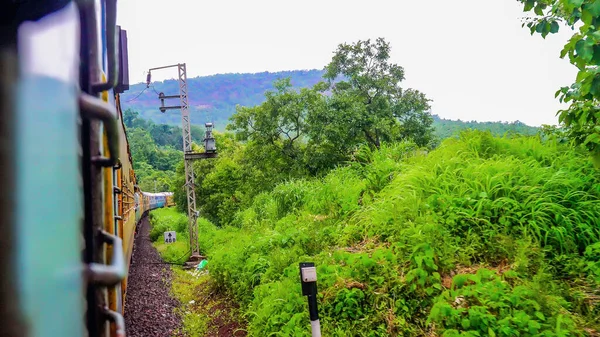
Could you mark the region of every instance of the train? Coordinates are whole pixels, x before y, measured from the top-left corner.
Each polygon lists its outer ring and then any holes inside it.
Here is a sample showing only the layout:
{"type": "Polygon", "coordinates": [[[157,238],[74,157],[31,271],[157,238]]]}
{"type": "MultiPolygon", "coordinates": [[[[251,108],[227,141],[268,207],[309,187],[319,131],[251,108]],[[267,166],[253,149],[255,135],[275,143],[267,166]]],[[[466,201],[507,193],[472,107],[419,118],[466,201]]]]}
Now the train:
{"type": "MultiPolygon", "coordinates": [[[[146,212],[146,210],[151,210],[156,208],[171,207],[175,205],[173,198],[173,193],[171,192],[149,193],[151,192],[141,192],[141,202],[137,201],[136,200],[136,204],[139,205],[140,209],[136,211],[136,220],[138,221],[142,214],[146,212]]],[[[140,192],[137,193],[137,198],[140,198],[140,192]]]]}
{"type": "Polygon", "coordinates": [[[127,39],[127,31],[116,24],[117,0],[30,0],[1,2],[0,8],[0,184],[3,190],[0,194],[0,336],[57,336],[122,337],[126,335],[123,316],[127,298],[127,277],[137,225],[149,210],[174,205],[172,192],[152,193],[139,189],[121,109],[120,94],[129,89],[127,39]]]}

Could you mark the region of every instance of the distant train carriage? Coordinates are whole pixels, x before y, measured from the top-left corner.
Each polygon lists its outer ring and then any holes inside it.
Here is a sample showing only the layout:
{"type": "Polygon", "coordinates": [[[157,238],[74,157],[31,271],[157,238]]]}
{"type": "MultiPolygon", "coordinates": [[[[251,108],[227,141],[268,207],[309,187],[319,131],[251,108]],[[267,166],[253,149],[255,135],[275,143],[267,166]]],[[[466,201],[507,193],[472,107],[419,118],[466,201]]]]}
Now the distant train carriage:
{"type": "Polygon", "coordinates": [[[175,205],[174,200],[173,193],[166,193],[166,207],[170,207],[175,205]]]}
{"type": "Polygon", "coordinates": [[[173,193],[169,192],[154,193],[146,192],[140,192],[141,197],[142,201],[142,205],[141,214],[148,211],[158,208],[167,207],[174,205],[173,198],[173,193]]]}

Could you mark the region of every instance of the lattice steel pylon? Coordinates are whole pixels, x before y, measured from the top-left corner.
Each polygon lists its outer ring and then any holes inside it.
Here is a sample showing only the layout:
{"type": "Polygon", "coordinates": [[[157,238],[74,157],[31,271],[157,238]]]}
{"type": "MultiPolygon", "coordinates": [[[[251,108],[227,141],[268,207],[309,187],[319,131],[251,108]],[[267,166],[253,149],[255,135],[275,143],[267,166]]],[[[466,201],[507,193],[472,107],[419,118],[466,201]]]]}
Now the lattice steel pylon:
{"type": "Polygon", "coordinates": [[[160,111],[164,112],[168,109],[181,109],[182,130],[185,173],[185,184],[188,208],[188,227],[190,242],[191,257],[190,260],[197,260],[200,258],[198,241],[198,228],[196,224],[198,213],[196,210],[195,185],[195,178],[192,164],[194,159],[192,148],[191,125],[190,120],[188,98],[186,63],[154,68],[149,70],[147,80],[148,87],[150,83],[150,71],[173,67],[177,67],[179,76],[179,96],[174,95],[167,96],[162,93],[158,94],[161,101],[160,111]],[[180,97],[180,106],[164,106],[164,99],[173,98],[180,97]]]}
{"type": "Polygon", "coordinates": [[[178,64],[179,80],[179,86],[181,106],[182,132],[183,137],[184,159],[186,183],[186,189],[188,208],[188,214],[190,241],[190,247],[193,258],[199,258],[198,233],[198,228],[196,224],[198,214],[196,210],[196,202],[194,185],[195,181],[192,159],[189,159],[184,155],[192,153],[192,148],[191,129],[189,112],[188,95],[187,82],[186,63],[178,64]]]}

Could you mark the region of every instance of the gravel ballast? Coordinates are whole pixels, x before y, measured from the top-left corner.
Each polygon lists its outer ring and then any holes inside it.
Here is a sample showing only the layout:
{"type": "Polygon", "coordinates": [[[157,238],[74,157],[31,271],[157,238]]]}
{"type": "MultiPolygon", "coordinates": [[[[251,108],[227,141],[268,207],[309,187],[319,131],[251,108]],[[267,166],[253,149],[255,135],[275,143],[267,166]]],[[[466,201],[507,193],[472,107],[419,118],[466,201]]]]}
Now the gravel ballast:
{"type": "Polygon", "coordinates": [[[138,336],[147,337],[173,336],[175,331],[181,326],[180,318],[174,313],[174,309],[178,307],[179,302],[170,296],[171,282],[171,272],[170,265],[164,264],[159,254],[153,246],[149,238],[150,226],[148,217],[143,217],[139,225],[135,240],[131,265],[130,266],[125,304],[125,319],[127,336],[132,337],[138,336]]]}

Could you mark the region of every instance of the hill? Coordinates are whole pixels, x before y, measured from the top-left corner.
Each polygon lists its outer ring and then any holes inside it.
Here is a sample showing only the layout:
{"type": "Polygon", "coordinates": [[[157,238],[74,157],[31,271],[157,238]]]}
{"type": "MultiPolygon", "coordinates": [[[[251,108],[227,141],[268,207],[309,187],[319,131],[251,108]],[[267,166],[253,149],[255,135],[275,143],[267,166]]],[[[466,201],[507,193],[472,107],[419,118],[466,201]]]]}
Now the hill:
{"type": "MultiPolygon", "coordinates": [[[[264,92],[273,88],[273,82],[278,79],[290,77],[293,87],[310,87],[322,80],[323,70],[295,70],[278,72],[220,74],[193,78],[188,78],[189,99],[191,119],[193,124],[203,125],[207,120],[215,123],[217,129],[223,130],[228,119],[234,112],[237,104],[244,106],[256,106],[265,100],[264,92]]],[[[149,119],[158,124],[180,124],[180,115],[178,111],[173,110],[163,114],[158,109],[160,102],[158,98],[158,93],[163,92],[167,95],[174,95],[179,93],[178,85],[176,80],[167,80],[160,82],[154,82],[150,88],[146,89],[146,83],[133,84],[128,91],[122,94],[121,103],[124,110],[129,109],[137,111],[142,118],[149,119]]],[[[178,105],[177,99],[170,105],[178,105]]]]}
{"type": "Polygon", "coordinates": [[[451,120],[442,118],[437,115],[433,115],[433,122],[434,132],[438,139],[441,140],[458,135],[459,132],[466,129],[489,131],[494,135],[501,136],[508,132],[513,133],[517,133],[523,135],[532,135],[537,134],[540,128],[529,126],[519,121],[511,122],[483,122],[471,121],[451,120]]]}
{"type": "MultiPolygon", "coordinates": [[[[234,112],[237,104],[244,106],[257,106],[265,101],[265,91],[273,89],[273,82],[278,79],[290,77],[293,86],[302,88],[312,86],[322,80],[323,70],[297,70],[293,71],[252,73],[219,74],[211,76],[197,77],[188,79],[192,124],[201,125],[208,121],[214,122],[217,130],[224,130],[229,118],[234,112]]],[[[168,95],[178,93],[178,88],[175,80],[167,80],[160,82],[154,82],[150,88],[146,88],[145,84],[141,83],[131,86],[130,90],[122,94],[121,103],[124,109],[131,109],[137,112],[141,118],[148,119],[157,124],[180,125],[180,115],[178,111],[171,111],[162,114],[158,109],[160,102],[157,97],[159,92],[163,92],[168,95]]],[[[488,130],[497,135],[501,135],[509,131],[527,135],[535,134],[538,128],[525,125],[518,121],[510,123],[504,122],[486,122],[451,120],[434,115],[435,135],[441,140],[457,134],[460,130],[469,129],[488,130]]]]}

